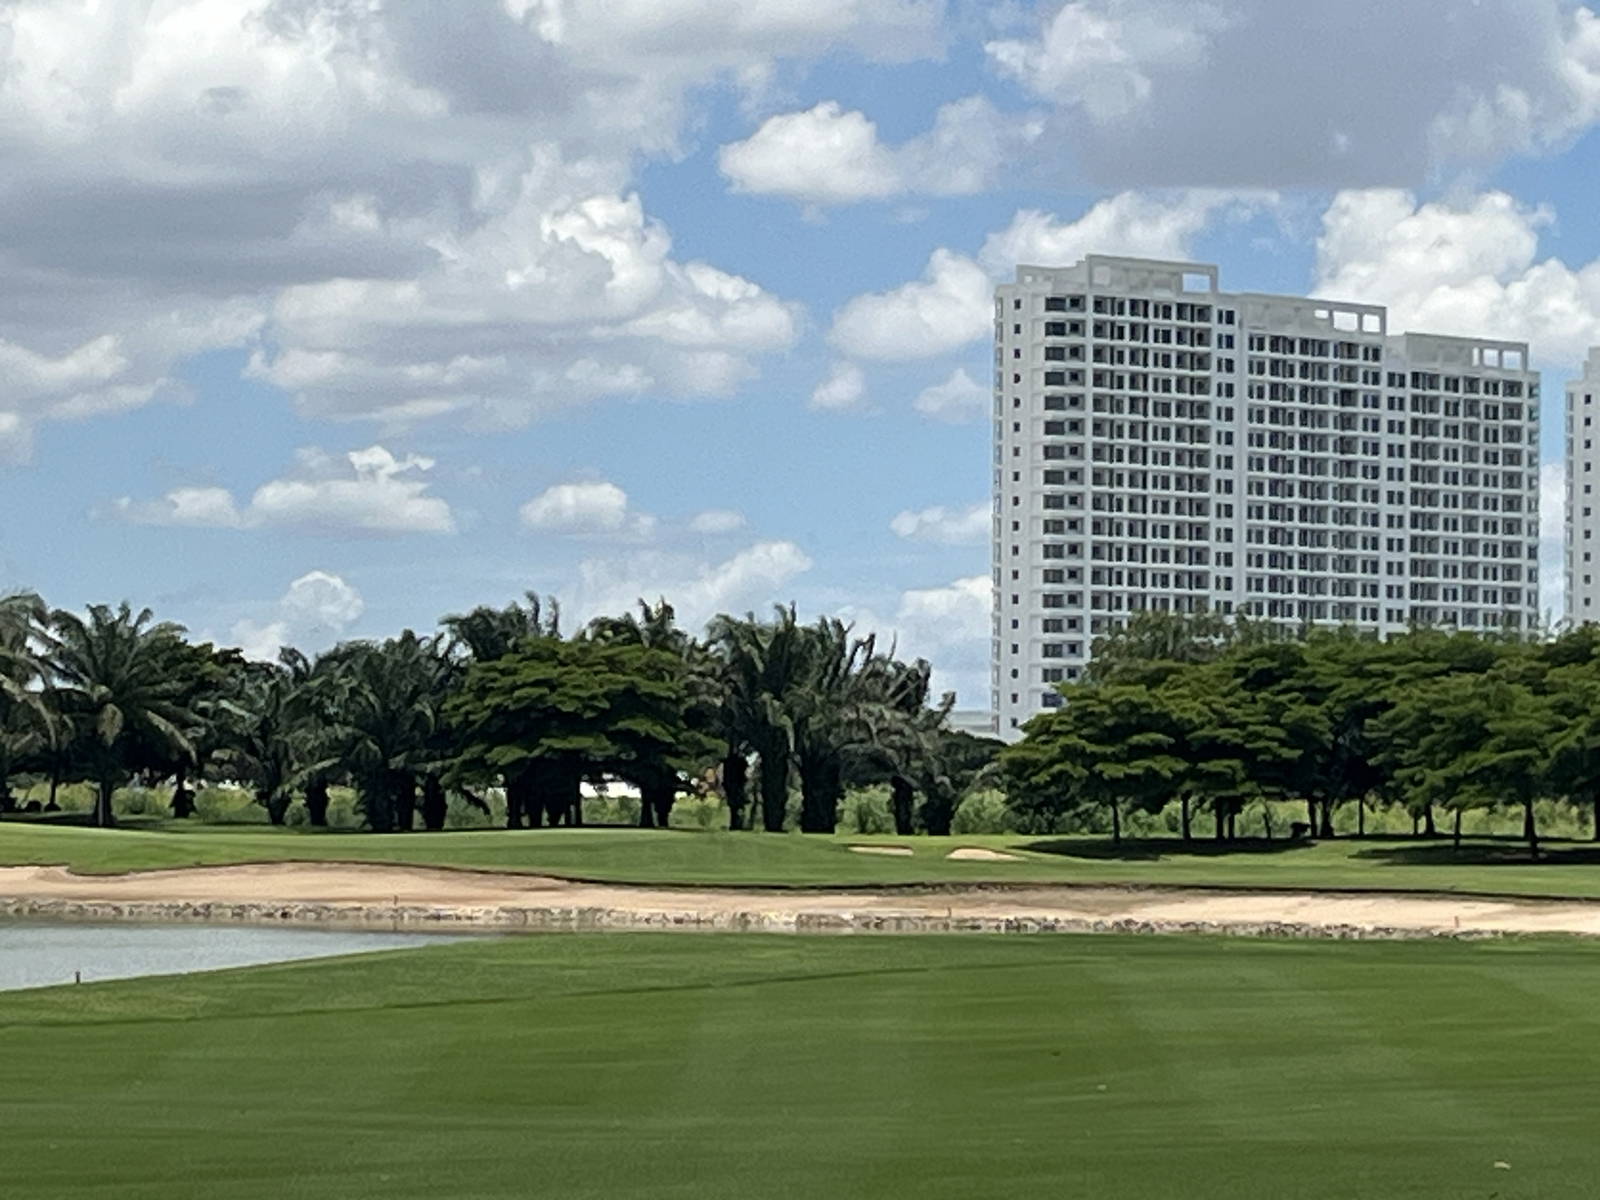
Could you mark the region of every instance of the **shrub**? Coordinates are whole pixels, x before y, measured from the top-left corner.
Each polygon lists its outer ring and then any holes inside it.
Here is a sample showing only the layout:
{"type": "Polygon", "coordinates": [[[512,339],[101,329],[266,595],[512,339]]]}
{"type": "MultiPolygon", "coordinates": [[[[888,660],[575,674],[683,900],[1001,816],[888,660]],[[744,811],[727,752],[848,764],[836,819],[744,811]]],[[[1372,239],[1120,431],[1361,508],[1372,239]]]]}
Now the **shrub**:
{"type": "Polygon", "coordinates": [[[881,834],[894,832],[894,824],[889,805],[888,789],[880,784],[869,788],[853,789],[847,792],[841,808],[839,825],[843,832],[861,834],[881,834]]]}
{"type": "Polygon", "coordinates": [[[971,792],[960,801],[952,819],[951,830],[954,835],[1003,834],[1017,832],[1017,827],[1013,815],[1007,807],[1003,793],[993,790],[971,792]]]}

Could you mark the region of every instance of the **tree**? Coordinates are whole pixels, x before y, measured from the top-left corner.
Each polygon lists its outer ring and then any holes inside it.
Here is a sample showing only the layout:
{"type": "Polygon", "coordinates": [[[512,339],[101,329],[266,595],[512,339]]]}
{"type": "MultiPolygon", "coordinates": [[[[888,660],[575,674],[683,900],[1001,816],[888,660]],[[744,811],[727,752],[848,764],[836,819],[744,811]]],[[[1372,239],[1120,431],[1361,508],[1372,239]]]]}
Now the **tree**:
{"type": "Polygon", "coordinates": [[[51,614],[43,639],[47,648],[46,665],[56,703],[80,735],[75,747],[88,776],[97,784],[95,823],[103,828],[114,824],[112,799],[115,788],[140,765],[139,756],[153,746],[162,753],[194,762],[195,750],[187,733],[200,719],[186,705],[190,683],[170,669],[182,646],[182,626],[168,623],[152,624],[153,615],[147,608],[135,614],[125,602],[116,609],[101,605],[92,606],[85,617],[60,609],[51,614]]]}
{"type": "Polygon", "coordinates": [[[39,754],[57,732],[42,687],[44,666],[36,647],[47,612],[41,598],[29,592],[0,596],[0,814],[14,810],[10,780],[18,760],[29,753],[39,754]]]}
{"type": "Polygon", "coordinates": [[[1121,818],[1126,808],[1160,809],[1187,765],[1172,752],[1178,740],[1167,709],[1148,687],[1141,684],[1088,684],[1063,687],[1064,706],[1031,719],[1023,741],[1001,751],[999,761],[1010,804],[1036,826],[1052,824],[1054,819],[1080,808],[1103,809],[1110,818],[1113,841],[1121,841],[1121,818]]]}
{"type": "Polygon", "coordinates": [[[793,606],[777,608],[773,622],[760,622],[752,613],[741,619],[722,614],[711,621],[707,638],[718,665],[721,694],[720,718],[728,747],[723,774],[727,775],[727,760],[751,751],[758,757],[758,782],[764,830],[781,833],[786,819],[794,735],[791,717],[784,700],[801,683],[806,666],[801,629],[793,606]]]}
{"type": "Polygon", "coordinates": [[[533,812],[543,811],[552,825],[570,818],[580,799],[579,787],[583,776],[612,774],[637,780],[684,769],[698,742],[685,717],[691,699],[680,658],[666,650],[626,643],[528,638],[502,657],[472,664],[445,709],[460,746],[449,777],[460,782],[503,780],[509,792],[515,781],[525,781],[539,802],[533,812]]]}
{"type": "Polygon", "coordinates": [[[333,759],[355,783],[360,810],[374,831],[411,831],[415,820],[419,783],[443,767],[437,735],[450,667],[437,640],[407,631],[383,642],[346,642],[327,656],[331,675],[325,700],[332,722],[327,731],[327,744],[333,759]]]}

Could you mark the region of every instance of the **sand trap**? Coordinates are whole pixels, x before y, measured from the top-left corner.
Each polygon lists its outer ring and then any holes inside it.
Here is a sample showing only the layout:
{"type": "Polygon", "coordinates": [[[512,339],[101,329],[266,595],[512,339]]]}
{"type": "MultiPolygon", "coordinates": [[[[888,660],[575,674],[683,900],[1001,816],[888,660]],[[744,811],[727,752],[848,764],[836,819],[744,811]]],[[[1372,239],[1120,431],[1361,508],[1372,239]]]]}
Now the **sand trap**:
{"type": "Polygon", "coordinates": [[[914,852],[911,848],[900,846],[879,846],[853,845],[848,848],[855,853],[886,856],[906,857],[913,856],[914,852]]]}
{"type": "MultiPolygon", "coordinates": [[[[368,864],[284,863],[155,871],[115,876],[76,875],[60,867],[0,867],[0,916],[113,920],[173,920],[433,928],[613,929],[660,928],[822,932],[869,931],[918,932],[1187,932],[1344,937],[1412,937],[1558,933],[1600,938],[1600,902],[1523,900],[1427,895],[1072,886],[1005,886],[824,889],[657,887],[586,883],[528,875],[368,864]]],[[[906,846],[851,847],[875,853],[910,853],[906,846]]]]}
{"type": "Polygon", "coordinates": [[[1019,856],[986,848],[974,847],[964,847],[953,850],[944,857],[951,860],[996,862],[1001,861],[1023,861],[1019,856]]]}

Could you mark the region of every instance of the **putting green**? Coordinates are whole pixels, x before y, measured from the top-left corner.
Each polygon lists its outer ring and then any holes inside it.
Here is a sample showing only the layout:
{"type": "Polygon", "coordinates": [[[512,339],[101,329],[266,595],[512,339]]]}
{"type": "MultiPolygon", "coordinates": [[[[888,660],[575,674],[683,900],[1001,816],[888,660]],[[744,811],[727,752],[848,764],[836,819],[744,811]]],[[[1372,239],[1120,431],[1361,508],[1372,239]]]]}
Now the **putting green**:
{"type": "Polygon", "coordinates": [[[976,1197],[1534,1198],[1588,1195],[1600,1170],[1591,1106],[1600,1069],[1600,1017],[1593,1002],[1600,948],[1558,941],[1486,944],[1269,943],[1195,938],[794,938],[569,935],[509,939],[227,973],[0,995],[4,1195],[9,1199],[371,1197],[976,1197]]]}

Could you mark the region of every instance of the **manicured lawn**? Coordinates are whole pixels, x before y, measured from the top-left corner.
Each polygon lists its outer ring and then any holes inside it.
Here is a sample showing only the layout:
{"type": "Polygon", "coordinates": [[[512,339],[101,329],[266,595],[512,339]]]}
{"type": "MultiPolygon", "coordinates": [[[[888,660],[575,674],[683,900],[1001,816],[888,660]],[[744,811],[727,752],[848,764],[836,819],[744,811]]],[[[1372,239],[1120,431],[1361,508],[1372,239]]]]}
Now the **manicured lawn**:
{"type": "Polygon", "coordinates": [[[1215,939],[781,938],[558,934],[217,974],[0,995],[0,1185],[7,1200],[475,1197],[1060,1197],[1328,1199],[1588,1196],[1600,1169],[1592,1106],[1600,1067],[1599,948],[1576,943],[1430,944],[1274,943],[1215,939]]]}
{"type": "Polygon", "coordinates": [[[323,860],[397,862],[547,873],[607,881],[791,886],[1003,882],[1181,884],[1241,887],[1392,889],[1600,897],[1600,850],[1589,843],[1551,843],[1547,860],[1534,864],[1516,841],[1470,840],[1458,854],[1446,839],[1341,839],[1312,845],[1254,842],[1224,848],[1204,839],[1188,847],[1176,840],[1112,844],[1104,838],[1027,838],[1007,834],[947,839],[706,833],[620,829],[461,832],[394,835],[201,825],[103,831],[59,825],[0,822],[0,864],[37,863],[66,864],[86,873],[256,861],[323,860]],[[944,857],[957,846],[984,846],[1023,856],[1017,862],[960,862],[944,857]],[[854,854],[850,845],[875,843],[909,847],[915,854],[904,858],[854,854]]]}

